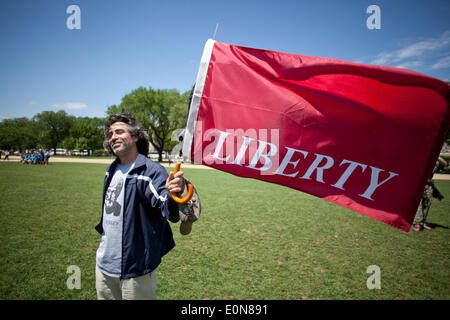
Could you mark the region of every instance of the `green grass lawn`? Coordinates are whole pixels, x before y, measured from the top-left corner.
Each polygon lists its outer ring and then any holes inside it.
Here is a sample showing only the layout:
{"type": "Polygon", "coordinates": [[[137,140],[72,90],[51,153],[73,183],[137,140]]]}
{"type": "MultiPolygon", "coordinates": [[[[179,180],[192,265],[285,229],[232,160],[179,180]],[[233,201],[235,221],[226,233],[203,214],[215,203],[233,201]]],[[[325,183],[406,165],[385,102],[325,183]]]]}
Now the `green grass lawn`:
{"type": "MultiPolygon", "coordinates": [[[[450,299],[449,275],[450,181],[436,181],[437,186],[445,197],[442,201],[434,200],[428,221],[435,226],[434,230],[417,233],[401,231],[370,218],[328,202],[288,188],[255,180],[240,178],[215,170],[183,169],[186,176],[194,183],[201,197],[203,210],[200,220],[194,224],[192,233],[186,237],[179,234],[177,223],[172,225],[177,246],[165,257],[158,269],[158,299],[450,299]],[[368,290],[366,283],[368,278],[367,267],[377,265],[381,272],[381,289],[368,290]]],[[[0,299],[96,299],[95,284],[95,255],[101,236],[93,229],[100,219],[102,186],[106,165],[96,164],[52,163],[48,166],[32,166],[15,163],[0,163],[1,208],[0,213],[0,299]],[[77,265],[81,271],[81,289],[68,290],[66,283],[68,278],[67,267],[77,265]]]]}

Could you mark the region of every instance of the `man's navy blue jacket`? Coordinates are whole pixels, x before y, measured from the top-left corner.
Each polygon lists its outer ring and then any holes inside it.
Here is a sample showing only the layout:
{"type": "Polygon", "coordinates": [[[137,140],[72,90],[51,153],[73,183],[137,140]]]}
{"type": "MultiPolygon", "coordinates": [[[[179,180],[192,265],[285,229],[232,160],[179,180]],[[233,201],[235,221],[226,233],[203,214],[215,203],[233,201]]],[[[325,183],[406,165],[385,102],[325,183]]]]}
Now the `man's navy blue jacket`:
{"type": "MultiPolygon", "coordinates": [[[[170,196],[165,186],[168,175],[164,167],[140,154],[136,159],[134,168],[128,174],[125,184],[124,207],[123,214],[122,255],[121,278],[126,279],[142,276],[153,271],[160,264],[162,256],[168,253],[175,245],[171,228],[167,219],[174,222],[178,221],[178,205],[170,196]]],[[[100,223],[94,228],[103,235],[103,208],[106,193],[119,160],[117,159],[108,166],[104,182],[102,213],[100,223]]]]}

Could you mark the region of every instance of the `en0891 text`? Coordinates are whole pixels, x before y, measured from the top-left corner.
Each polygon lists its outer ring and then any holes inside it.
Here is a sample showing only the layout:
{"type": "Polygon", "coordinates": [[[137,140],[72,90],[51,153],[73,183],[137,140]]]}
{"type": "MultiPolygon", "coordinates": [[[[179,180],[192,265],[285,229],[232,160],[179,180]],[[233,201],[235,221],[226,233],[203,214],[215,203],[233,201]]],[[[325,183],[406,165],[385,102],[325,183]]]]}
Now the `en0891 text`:
{"type": "Polygon", "coordinates": [[[227,304],[225,307],[225,314],[230,315],[267,315],[267,305],[239,305],[227,304]]]}

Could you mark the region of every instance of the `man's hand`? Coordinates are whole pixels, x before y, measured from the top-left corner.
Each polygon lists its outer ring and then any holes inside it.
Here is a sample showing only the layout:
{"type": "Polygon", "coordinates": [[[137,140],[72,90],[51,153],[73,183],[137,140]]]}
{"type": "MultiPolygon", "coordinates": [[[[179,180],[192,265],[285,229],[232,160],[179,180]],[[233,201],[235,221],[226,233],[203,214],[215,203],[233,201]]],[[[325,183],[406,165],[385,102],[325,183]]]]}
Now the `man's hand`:
{"type": "Polygon", "coordinates": [[[187,193],[187,190],[185,180],[183,177],[183,173],[182,171],[178,171],[175,175],[173,172],[170,172],[168,179],[166,181],[166,187],[169,192],[173,194],[179,194],[180,197],[184,197],[187,193]]]}

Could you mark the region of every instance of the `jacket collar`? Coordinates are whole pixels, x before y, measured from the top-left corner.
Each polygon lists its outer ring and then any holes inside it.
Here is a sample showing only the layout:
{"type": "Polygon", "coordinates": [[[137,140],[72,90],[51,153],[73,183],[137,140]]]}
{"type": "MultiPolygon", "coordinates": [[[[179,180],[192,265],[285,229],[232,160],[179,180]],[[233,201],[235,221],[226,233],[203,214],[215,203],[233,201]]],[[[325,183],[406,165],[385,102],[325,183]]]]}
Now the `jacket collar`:
{"type": "MultiPolygon", "coordinates": [[[[146,159],[147,159],[144,155],[139,153],[135,161],[135,163],[134,167],[132,171],[136,170],[136,169],[146,165],[146,159]]],[[[120,160],[117,156],[116,158],[111,164],[109,172],[110,171],[114,171],[116,167],[120,162],[120,160]]]]}
{"type": "Polygon", "coordinates": [[[146,165],[146,159],[147,159],[144,155],[139,153],[135,161],[135,165],[133,170],[146,165]]]}

